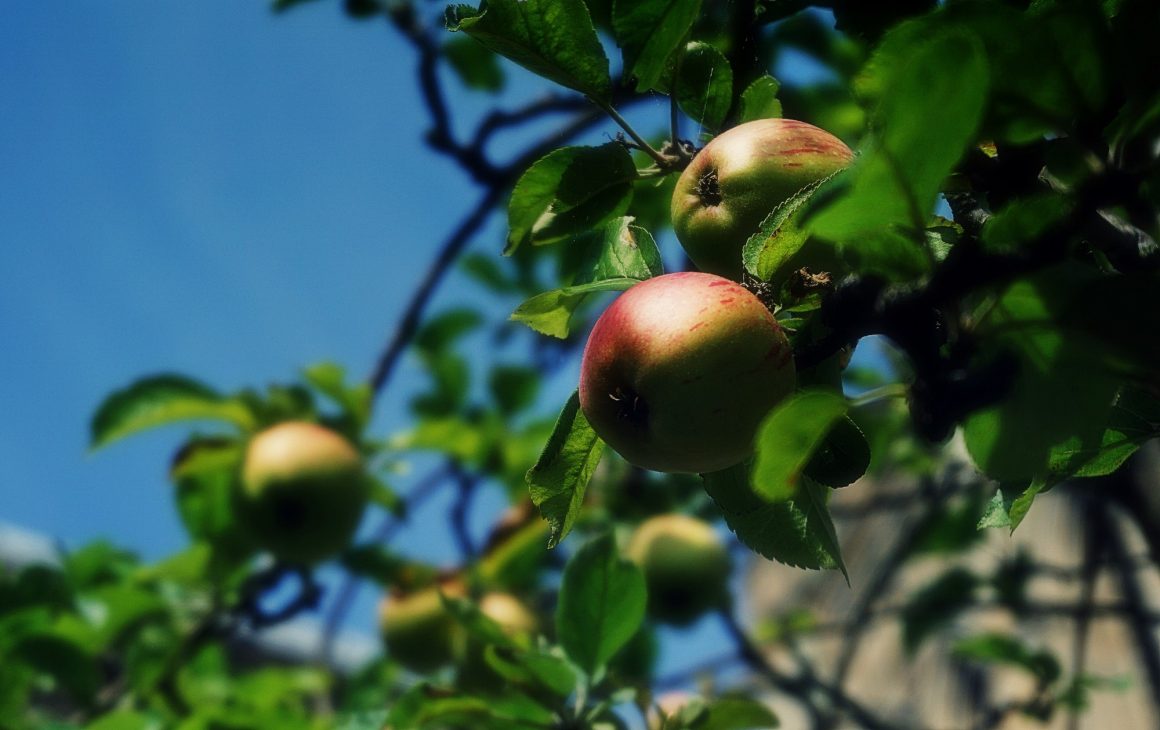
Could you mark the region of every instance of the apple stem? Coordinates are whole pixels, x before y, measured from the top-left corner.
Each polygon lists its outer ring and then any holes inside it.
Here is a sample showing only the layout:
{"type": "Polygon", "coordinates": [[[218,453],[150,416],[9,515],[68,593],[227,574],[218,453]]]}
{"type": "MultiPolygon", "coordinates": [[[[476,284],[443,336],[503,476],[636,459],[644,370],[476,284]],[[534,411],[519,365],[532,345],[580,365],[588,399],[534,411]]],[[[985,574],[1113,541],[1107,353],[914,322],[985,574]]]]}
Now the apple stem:
{"type": "Polygon", "coordinates": [[[892,383],[868,391],[860,395],[850,399],[850,407],[856,408],[874,404],[885,400],[897,398],[905,398],[907,394],[907,386],[900,383],[892,383]]]}
{"type": "Polygon", "coordinates": [[[596,102],[598,106],[610,116],[629,136],[638,147],[647,154],[660,166],[667,169],[672,167],[671,161],[664,155],[651,146],[620,114],[610,103],[596,102]]]}

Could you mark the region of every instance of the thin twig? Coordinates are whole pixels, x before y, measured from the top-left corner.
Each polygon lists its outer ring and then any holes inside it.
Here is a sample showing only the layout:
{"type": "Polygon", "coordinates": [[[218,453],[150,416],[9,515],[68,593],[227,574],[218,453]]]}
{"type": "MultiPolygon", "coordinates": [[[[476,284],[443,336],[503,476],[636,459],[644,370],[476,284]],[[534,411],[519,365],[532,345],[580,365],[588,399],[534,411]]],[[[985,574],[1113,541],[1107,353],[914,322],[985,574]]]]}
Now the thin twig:
{"type": "Polygon", "coordinates": [[[456,465],[453,470],[457,488],[457,497],[448,515],[452,533],[463,563],[470,563],[479,553],[469,531],[468,518],[473,497],[479,482],[478,478],[456,465]]]}
{"type": "MultiPolygon", "coordinates": [[[[1081,589],[1079,600],[1080,610],[1075,619],[1072,653],[1072,674],[1077,682],[1085,670],[1087,655],[1087,647],[1094,605],[1095,587],[1106,540],[1106,523],[1101,520],[1094,522],[1084,522],[1083,531],[1083,560],[1080,577],[1081,589]]],[[[1069,708],[1068,726],[1069,730],[1080,730],[1080,709],[1074,705],[1069,708]]],[[[1080,496],[1081,508],[1085,513],[1091,506],[1091,499],[1080,496]]]]}
{"type": "Polygon", "coordinates": [[[736,643],[740,658],[754,671],[775,688],[806,703],[810,702],[810,693],[820,693],[838,710],[846,714],[867,730],[899,730],[904,727],[884,720],[847,695],[838,687],[821,681],[809,674],[796,678],[786,676],[768,662],[760,648],[743,629],[730,609],[724,609],[720,614],[726,630],[736,643]]]}

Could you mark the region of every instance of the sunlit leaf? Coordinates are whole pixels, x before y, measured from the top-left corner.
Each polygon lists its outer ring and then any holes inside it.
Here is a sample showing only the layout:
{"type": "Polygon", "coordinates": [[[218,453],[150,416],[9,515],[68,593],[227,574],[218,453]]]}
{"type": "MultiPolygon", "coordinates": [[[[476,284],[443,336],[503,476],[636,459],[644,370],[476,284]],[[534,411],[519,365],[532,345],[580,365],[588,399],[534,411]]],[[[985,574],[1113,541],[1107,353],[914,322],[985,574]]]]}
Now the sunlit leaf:
{"type": "Polygon", "coordinates": [[[604,450],[604,442],[595,434],[580,408],[578,394],[574,392],[562,410],[553,432],[537,462],[526,475],[531,498],[551,527],[548,547],[554,547],[570,532],[581,507],[588,483],[599,462],[604,450]]]}
{"type": "Polygon", "coordinates": [[[90,447],[96,449],[137,432],[179,422],[194,420],[213,420],[227,423],[243,431],[252,429],[255,425],[252,413],[238,401],[221,395],[198,381],[180,375],[164,374],[140,379],[128,387],[110,394],[99,406],[90,423],[90,447]]]}
{"type": "Polygon", "coordinates": [[[554,290],[537,295],[522,303],[511,316],[511,320],[522,322],[542,334],[563,339],[570,334],[570,323],[573,313],[587,295],[598,292],[624,291],[639,281],[635,279],[617,278],[603,280],[554,290]]]}
{"type": "Polygon", "coordinates": [[[563,147],[553,151],[533,164],[519,179],[512,193],[508,208],[510,230],[505,254],[510,254],[524,243],[545,244],[585,231],[610,218],[623,214],[629,206],[637,173],[631,157],[623,145],[614,142],[597,147],[563,147]]]}
{"type": "Polygon", "coordinates": [[[848,407],[846,400],[841,394],[824,390],[807,390],[796,393],[777,406],[763,421],[756,436],[756,454],[751,479],[756,494],[766,500],[772,502],[788,499],[795,495],[807,464],[835,424],[844,417],[848,407]]]}
{"type": "Polygon", "coordinates": [[[754,80],[742,93],[739,122],[743,123],[759,119],[782,117],[782,105],[777,96],[780,86],[779,82],[773,77],[766,74],[754,80]]]}
{"type": "Polygon", "coordinates": [[[600,101],[607,102],[611,96],[611,84],[607,60],[585,4],[581,2],[556,2],[552,0],[490,0],[477,8],[462,4],[448,7],[445,22],[450,30],[465,32],[491,50],[506,57],[536,74],[600,101]]]}

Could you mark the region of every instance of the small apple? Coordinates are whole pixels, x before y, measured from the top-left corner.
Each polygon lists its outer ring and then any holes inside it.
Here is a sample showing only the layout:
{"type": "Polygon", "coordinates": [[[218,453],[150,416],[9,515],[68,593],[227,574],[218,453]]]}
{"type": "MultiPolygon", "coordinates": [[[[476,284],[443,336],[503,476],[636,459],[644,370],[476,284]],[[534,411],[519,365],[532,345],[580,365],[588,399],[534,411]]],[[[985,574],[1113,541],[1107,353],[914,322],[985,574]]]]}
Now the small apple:
{"type": "Polygon", "coordinates": [[[597,434],[624,458],[637,466],[664,472],[704,473],[725,469],[751,455],[755,431],[768,411],[794,389],[795,373],[790,344],[771,312],[750,292],[735,282],[706,273],[682,272],[652,278],[635,285],[619,296],[595,323],[583,353],[579,387],[580,408],[597,434]]]}
{"type": "Polygon", "coordinates": [[[687,625],[707,611],[721,605],[726,597],[731,564],[728,552],[710,525],[693,517],[679,514],[666,514],[647,519],[634,532],[625,551],[626,556],[641,567],[647,584],[649,613],[656,619],[678,625],[687,625]]]}
{"type": "Polygon", "coordinates": [[[847,166],[854,159],[851,150],[835,136],[810,124],[789,119],[762,119],[739,125],[717,136],[696,155],[677,181],[671,203],[671,217],[675,233],[691,260],[701,270],[735,279],[740,278],[742,247],[770,212],[801,189],[847,166]]]}
{"type": "Polygon", "coordinates": [[[479,601],[479,609],[482,614],[496,623],[508,637],[518,642],[528,641],[538,630],[538,620],[535,614],[516,597],[508,593],[495,591],[484,594],[479,601]]]}
{"type": "Polygon", "coordinates": [[[466,586],[459,580],[451,580],[409,592],[394,591],[380,603],[379,614],[380,630],[386,644],[389,657],[403,666],[417,673],[430,673],[454,661],[463,654],[466,637],[465,631],[443,605],[441,594],[464,598],[467,594],[466,586]]]}
{"type": "MultiPolygon", "coordinates": [[[[483,646],[468,636],[467,632],[446,609],[441,596],[464,598],[468,595],[467,587],[460,579],[452,578],[411,592],[395,590],[381,602],[379,610],[379,626],[390,658],[417,673],[429,673],[454,662],[464,664],[466,672],[477,679],[486,675],[490,679],[490,671],[483,659],[483,646]]],[[[537,617],[526,606],[511,594],[500,592],[488,592],[477,602],[480,613],[495,622],[512,640],[522,644],[529,644],[538,627],[537,617]]]]}
{"type": "Polygon", "coordinates": [[[260,544],[277,558],[292,563],[308,565],[329,558],[347,545],[359,523],[369,497],[369,488],[360,454],[350,442],[332,430],[311,422],[292,421],[278,424],[259,433],[250,440],[244,459],[238,504],[240,516],[260,544]]]}

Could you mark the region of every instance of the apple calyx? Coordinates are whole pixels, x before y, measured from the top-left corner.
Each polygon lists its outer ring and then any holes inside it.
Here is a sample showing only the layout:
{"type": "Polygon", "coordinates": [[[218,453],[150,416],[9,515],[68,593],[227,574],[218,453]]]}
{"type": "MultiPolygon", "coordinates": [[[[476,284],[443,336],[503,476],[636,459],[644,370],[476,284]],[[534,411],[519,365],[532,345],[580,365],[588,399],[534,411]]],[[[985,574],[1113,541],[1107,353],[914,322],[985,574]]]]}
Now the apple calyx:
{"type": "Polygon", "coordinates": [[[719,206],[722,202],[722,198],[717,169],[710,169],[698,178],[696,190],[705,206],[719,206]]]}

